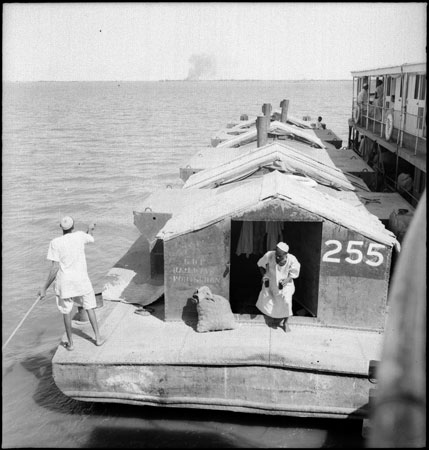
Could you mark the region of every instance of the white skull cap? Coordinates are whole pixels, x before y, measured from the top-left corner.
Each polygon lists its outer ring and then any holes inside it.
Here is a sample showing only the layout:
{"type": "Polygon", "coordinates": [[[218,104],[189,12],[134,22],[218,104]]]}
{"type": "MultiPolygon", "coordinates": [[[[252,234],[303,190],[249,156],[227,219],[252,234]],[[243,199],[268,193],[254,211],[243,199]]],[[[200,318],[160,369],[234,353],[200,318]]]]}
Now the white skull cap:
{"type": "Polygon", "coordinates": [[[277,245],[277,247],[281,250],[285,252],[288,252],[289,251],[289,247],[286,243],[282,242],[279,242],[277,245]]]}
{"type": "Polygon", "coordinates": [[[73,227],[74,223],[73,219],[69,216],[66,216],[62,218],[60,224],[61,228],[66,231],[67,230],[71,229],[73,227]]]}

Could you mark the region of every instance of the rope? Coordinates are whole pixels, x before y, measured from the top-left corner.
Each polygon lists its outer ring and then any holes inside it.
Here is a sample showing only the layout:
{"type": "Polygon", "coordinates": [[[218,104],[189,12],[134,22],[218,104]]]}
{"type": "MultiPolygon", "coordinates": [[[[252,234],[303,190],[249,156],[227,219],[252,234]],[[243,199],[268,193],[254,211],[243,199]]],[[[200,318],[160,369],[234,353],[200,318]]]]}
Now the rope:
{"type": "Polygon", "coordinates": [[[23,318],[10,336],[2,347],[2,351],[3,351],[9,342],[20,327],[26,318],[32,310],[36,305],[41,298],[41,296],[39,295],[36,300],[27,312],[23,318]]]}

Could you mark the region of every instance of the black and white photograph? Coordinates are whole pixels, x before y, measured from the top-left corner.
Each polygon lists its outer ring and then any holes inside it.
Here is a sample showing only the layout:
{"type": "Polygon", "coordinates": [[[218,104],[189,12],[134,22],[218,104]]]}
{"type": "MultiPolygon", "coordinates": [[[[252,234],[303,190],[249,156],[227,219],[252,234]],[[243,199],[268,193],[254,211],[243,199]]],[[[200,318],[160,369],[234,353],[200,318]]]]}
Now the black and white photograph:
{"type": "Polygon", "coordinates": [[[2,448],[426,448],[426,262],[427,2],[4,2],[2,12],[2,448]]]}

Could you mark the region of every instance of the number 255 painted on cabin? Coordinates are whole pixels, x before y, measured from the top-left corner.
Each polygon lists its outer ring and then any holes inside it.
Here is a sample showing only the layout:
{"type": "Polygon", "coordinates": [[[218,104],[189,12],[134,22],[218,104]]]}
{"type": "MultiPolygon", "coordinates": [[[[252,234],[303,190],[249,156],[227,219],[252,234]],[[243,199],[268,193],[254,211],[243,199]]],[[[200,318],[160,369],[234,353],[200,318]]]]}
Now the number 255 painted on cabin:
{"type": "Polygon", "coordinates": [[[359,264],[363,263],[373,267],[380,266],[384,260],[384,255],[378,250],[385,250],[385,245],[374,243],[369,243],[368,247],[365,250],[363,241],[348,241],[346,248],[346,252],[347,256],[344,254],[342,241],[336,240],[327,240],[325,245],[331,248],[323,254],[322,261],[332,263],[340,263],[344,261],[350,264],[359,264]]]}

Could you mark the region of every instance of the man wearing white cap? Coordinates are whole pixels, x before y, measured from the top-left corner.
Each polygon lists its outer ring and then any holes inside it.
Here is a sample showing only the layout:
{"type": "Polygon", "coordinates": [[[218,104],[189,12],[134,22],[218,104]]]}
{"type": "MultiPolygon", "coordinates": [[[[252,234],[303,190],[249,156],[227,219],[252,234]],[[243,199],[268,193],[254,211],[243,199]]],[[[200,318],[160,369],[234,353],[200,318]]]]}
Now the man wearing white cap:
{"type": "Polygon", "coordinates": [[[360,106],[367,105],[368,101],[368,87],[369,87],[367,83],[364,83],[361,90],[358,95],[357,100],[357,104],[360,106]]]}
{"type": "Polygon", "coordinates": [[[367,83],[364,83],[361,90],[358,95],[357,100],[357,104],[361,110],[361,113],[365,115],[367,114],[367,110],[369,98],[368,89],[369,87],[367,83]]]}
{"type": "Polygon", "coordinates": [[[257,308],[264,314],[276,320],[278,326],[282,326],[285,332],[290,331],[286,321],[288,317],[292,315],[292,296],[295,291],[295,288],[293,280],[299,276],[300,268],[300,264],[295,256],[289,253],[289,246],[283,242],[279,242],[276,247],[275,251],[269,251],[262,256],[257,263],[262,275],[262,288],[256,304],[257,308]]]}
{"type": "Polygon", "coordinates": [[[85,244],[94,242],[93,233],[96,224],[90,224],[86,233],[82,231],[74,231],[74,221],[70,216],[66,216],[61,219],[60,226],[63,231],[63,236],[55,238],[50,242],[47,259],[52,261],[52,265],[44,287],[38,292],[42,299],[46,296],[46,291],[54,280],[57,307],[63,315],[68,342],[64,346],[69,350],[73,350],[73,342],[71,322],[71,314],[74,303],[86,310],[95,335],[95,343],[98,347],[105,342],[100,335],[95,313],[96,301],[94,291],[88,275],[84,248],[85,244]]]}

